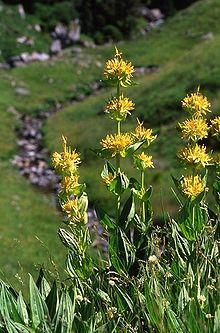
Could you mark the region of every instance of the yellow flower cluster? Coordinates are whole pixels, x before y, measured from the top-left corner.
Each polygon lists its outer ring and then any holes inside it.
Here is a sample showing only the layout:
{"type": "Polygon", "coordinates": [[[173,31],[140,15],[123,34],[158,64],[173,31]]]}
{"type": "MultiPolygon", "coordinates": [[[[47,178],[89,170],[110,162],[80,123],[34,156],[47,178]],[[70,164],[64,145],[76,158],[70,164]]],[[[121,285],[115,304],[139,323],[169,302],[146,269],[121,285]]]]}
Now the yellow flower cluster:
{"type": "Polygon", "coordinates": [[[204,191],[208,191],[208,190],[203,183],[200,175],[196,175],[194,176],[191,175],[183,177],[183,178],[181,182],[181,189],[184,195],[185,195],[189,198],[192,199],[194,198],[204,191]]]}
{"type": "Polygon", "coordinates": [[[122,95],[119,96],[119,98],[114,97],[106,106],[106,113],[108,113],[111,119],[118,121],[120,121],[125,120],[128,114],[130,115],[132,110],[134,110],[134,108],[135,104],[130,100],[122,95]]]}
{"type": "Polygon", "coordinates": [[[217,116],[219,117],[215,117],[212,121],[211,119],[212,131],[214,136],[219,136],[220,138],[220,116],[217,116]]]}
{"type": "Polygon", "coordinates": [[[71,223],[82,222],[86,221],[85,220],[85,213],[81,213],[81,209],[79,201],[79,199],[77,198],[74,199],[70,199],[65,202],[61,205],[62,209],[67,215],[71,223]]]}
{"type": "Polygon", "coordinates": [[[103,180],[106,185],[110,185],[115,178],[116,178],[116,174],[108,173],[108,174],[103,180]]]}
{"type": "Polygon", "coordinates": [[[131,79],[133,75],[134,71],[134,68],[131,62],[124,61],[122,58],[122,53],[120,53],[115,47],[116,52],[113,58],[113,59],[108,60],[105,65],[104,72],[104,74],[107,80],[117,80],[120,85],[123,86],[127,86],[131,84],[131,79]]]}
{"type": "Polygon", "coordinates": [[[154,168],[154,165],[152,160],[152,156],[149,155],[144,153],[143,151],[141,154],[134,155],[134,163],[137,168],[138,169],[143,171],[144,170],[147,168],[154,168]]]}
{"type": "Polygon", "coordinates": [[[121,157],[125,157],[126,153],[126,148],[128,148],[133,142],[133,140],[130,134],[128,133],[125,133],[121,134],[113,134],[107,135],[105,139],[102,139],[100,143],[104,149],[106,149],[110,151],[112,157],[113,157],[117,154],[120,154],[121,157]]]}
{"type": "Polygon", "coordinates": [[[200,117],[196,117],[198,118],[193,118],[185,120],[183,123],[179,124],[180,127],[182,131],[182,133],[181,137],[184,139],[191,140],[197,142],[197,141],[207,137],[208,135],[208,131],[209,127],[205,119],[204,119],[200,117]]]}
{"type": "Polygon", "coordinates": [[[157,136],[152,134],[152,129],[147,129],[143,126],[143,122],[141,123],[138,118],[137,120],[138,124],[136,128],[135,129],[134,133],[131,134],[134,136],[135,140],[140,141],[147,140],[149,144],[156,139],[157,136]]]}
{"type": "Polygon", "coordinates": [[[182,106],[185,108],[195,116],[200,116],[204,114],[204,115],[208,112],[210,112],[210,106],[211,106],[206,97],[201,94],[198,89],[198,91],[196,92],[186,96],[183,100],[182,102],[182,106]]]}
{"type": "Polygon", "coordinates": [[[61,182],[61,191],[67,194],[75,193],[73,193],[75,189],[76,189],[80,186],[79,181],[79,175],[72,175],[68,176],[64,176],[61,182]]]}
{"type": "Polygon", "coordinates": [[[188,164],[195,167],[200,167],[200,166],[204,167],[211,161],[211,157],[206,153],[206,147],[203,145],[201,146],[197,144],[193,145],[190,145],[190,144],[185,147],[181,149],[178,153],[178,157],[188,164]]]}
{"type": "Polygon", "coordinates": [[[67,147],[67,142],[65,137],[62,137],[63,143],[63,151],[62,153],[54,152],[52,156],[52,163],[55,169],[58,173],[69,175],[74,175],[77,171],[78,166],[81,162],[80,158],[80,154],[75,151],[76,150],[72,151],[71,147],[67,147]]]}

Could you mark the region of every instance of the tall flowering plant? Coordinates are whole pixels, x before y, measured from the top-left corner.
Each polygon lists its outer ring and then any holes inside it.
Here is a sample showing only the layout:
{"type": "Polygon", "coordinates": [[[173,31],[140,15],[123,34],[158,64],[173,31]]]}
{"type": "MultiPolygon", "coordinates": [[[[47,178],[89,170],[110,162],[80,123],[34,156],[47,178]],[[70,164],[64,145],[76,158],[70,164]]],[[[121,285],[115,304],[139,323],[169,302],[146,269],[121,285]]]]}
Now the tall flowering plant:
{"type": "Polygon", "coordinates": [[[179,225],[184,236],[189,240],[195,240],[203,229],[207,222],[208,218],[205,201],[205,196],[208,191],[207,182],[207,167],[212,163],[212,158],[208,152],[206,146],[200,143],[202,140],[208,137],[210,127],[206,118],[207,112],[210,112],[210,104],[207,99],[198,90],[194,93],[188,95],[183,99],[182,104],[183,109],[186,110],[189,115],[187,119],[179,124],[179,128],[181,136],[185,143],[185,146],[180,149],[177,155],[184,167],[185,171],[185,175],[178,181],[174,179],[178,190],[185,200],[183,200],[179,220],[179,225]]]}
{"type": "Polygon", "coordinates": [[[115,132],[108,135],[99,142],[102,148],[95,151],[102,158],[106,160],[101,176],[108,190],[114,194],[116,198],[115,211],[109,216],[101,209],[97,207],[97,214],[104,228],[107,229],[109,237],[109,256],[110,264],[117,272],[129,272],[135,274],[137,263],[140,258],[139,253],[146,249],[149,244],[148,235],[147,231],[150,225],[152,212],[150,208],[150,199],[152,188],[145,189],[145,173],[148,168],[154,168],[152,157],[146,153],[146,149],[156,138],[151,129],[146,129],[143,123],[137,120],[137,125],[132,133],[123,132],[123,122],[133,113],[135,106],[134,102],[127,97],[122,90],[123,90],[135,84],[132,79],[134,71],[133,65],[122,58],[122,54],[115,47],[115,53],[114,57],[106,62],[104,69],[105,82],[115,88],[115,95],[110,98],[105,107],[105,111],[111,121],[115,122],[115,132]],[[140,172],[140,179],[129,178],[123,170],[123,159],[128,158],[132,158],[134,167],[140,172]],[[128,198],[122,205],[122,197],[127,190],[131,193],[128,198]],[[138,211],[135,206],[135,199],[140,202],[141,209],[138,211]]]}
{"type": "MultiPolygon", "coordinates": [[[[146,170],[154,167],[152,156],[146,153],[147,148],[156,138],[151,129],[145,128],[143,122],[137,121],[137,125],[133,132],[123,132],[123,122],[133,113],[135,106],[134,102],[127,97],[122,90],[133,85],[134,66],[129,62],[124,60],[121,53],[115,47],[115,53],[112,59],[106,62],[104,69],[105,82],[115,88],[115,94],[110,98],[105,107],[105,112],[115,124],[115,132],[107,134],[100,142],[101,148],[94,150],[98,156],[105,160],[101,176],[106,187],[115,197],[115,203],[112,207],[112,211],[108,214],[99,206],[96,210],[99,221],[107,232],[108,238],[109,268],[122,275],[137,274],[140,260],[144,260],[151,250],[151,243],[149,235],[152,213],[150,201],[152,187],[146,188],[145,179],[146,170]],[[129,156],[133,162],[133,166],[140,172],[140,179],[129,178],[123,170],[123,160],[129,156]],[[127,199],[123,198],[124,192],[128,192],[127,199]]],[[[62,177],[59,195],[61,207],[66,216],[65,222],[69,225],[70,232],[62,228],[59,232],[62,241],[67,245],[72,242],[71,249],[73,259],[79,252],[82,258],[80,262],[84,266],[84,273],[90,269],[90,262],[86,253],[91,245],[91,241],[87,226],[87,214],[88,202],[85,185],[79,183],[79,172],[78,168],[81,162],[79,153],[67,146],[67,140],[63,136],[63,153],[55,152],[51,158],[55,169],[62,177]]],[[[80,269],[78,261],[74,266],[74,271],[78,273],[80,269]]]]}

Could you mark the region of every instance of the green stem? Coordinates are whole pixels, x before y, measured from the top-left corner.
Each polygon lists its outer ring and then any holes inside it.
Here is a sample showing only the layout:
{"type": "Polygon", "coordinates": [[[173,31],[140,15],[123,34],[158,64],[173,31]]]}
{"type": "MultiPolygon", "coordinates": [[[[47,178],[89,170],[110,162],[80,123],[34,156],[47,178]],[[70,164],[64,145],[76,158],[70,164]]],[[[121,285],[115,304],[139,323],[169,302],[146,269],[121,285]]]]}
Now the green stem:
{"type": "MultiPolygon", "coordinates": [[[[117,195],[116,212],[116,222],[119,223],[120,212],[121,200],[121,196],[119,195],[117,195]]],[[[116,166],[117,174],[121,173],[120,172],[120,154],[116,154],[116,166]]],[[[120,135],[121,133],[121,122],[119,121],[117,121],[117,135],[120,135]]],[[[120,93],[120,82],[118,82],[117,87],[117,99],[119,99],[120,93]]]]}
{"type": "MultiPolygon", "coordinates": [[[[141,171],[141,191],[143,195],[145,191],[145,175],[144,171],[141,171]]],[[[144,224],[146,219],[144,218],[146,217],[145,214],[146,216],[145,211],[145,203],[146,202],[142,201],[142,217],[144,224]]]]}

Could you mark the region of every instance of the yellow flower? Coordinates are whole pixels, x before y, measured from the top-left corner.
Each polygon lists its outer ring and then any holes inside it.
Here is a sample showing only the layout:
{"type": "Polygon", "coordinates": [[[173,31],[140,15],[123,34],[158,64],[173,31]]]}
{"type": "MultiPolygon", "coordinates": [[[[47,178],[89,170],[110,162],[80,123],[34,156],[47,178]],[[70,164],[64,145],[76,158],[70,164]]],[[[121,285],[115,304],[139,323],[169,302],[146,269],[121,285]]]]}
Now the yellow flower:
{"type": "Polygon", "coordinates": [[[118,98],[114,97],[106,106],[106,113],[109,113],[110,118],[114,120],[119,121],[125,120],[128,114],[131,115],[130,110],[131,112],[134,108],[135,104],[130,100],[122,95],[118,98]]]}
{"type": "Polygon", "coordinates": [[[193,166],[200,166],[204,167],[211,161],[211,157],[206,153],[206,148],[204,145],[200,146],[197,144],[193,145],[188,145],[180,150],[178,154],[178,157],[183,160],[187,163],[193,166]]]}
{"type": "Polygon", "coordinates": [[[153,162],[152,160],[152,156],[148,155],[143,152],[141,154],[135,155],[134,156],[134,161],[135,165],[137,168],[137,169],[141,170],[145,170],[147,168],[154,168],[153,162]]]}
{"type": "Polygon", "coordinates": [[[189,198],[194,198],[204,191],[208,191],[208,190],[203,183],[200,175],[195,175],[194,177],[191,175],[184,177],[181,182],[181,189],[184,195],[185,195],[189,198]]]}
{"type": "Polygon", "coordinates": [[[107,186],[111,184],[112,181],[116,178],[116,174],[108,173],[108,174],[103,180],[104,182],[107,186]]]}
{"type": "Polygon", "coordinates": [[[71,147],[67,147],[67,143],[66,138],[62,136],[63,144],[63,151],[62,153],[54,152],[52,156],[52,163],[55,169],[58,173],[69,175],[72,175],[76,173],[78,166],[81,162],[80,157],[78,157],[81,155],[74,150],[72,152],[71,147]]]}
{"type": "Polygon", "coordinates": [[[204,114],[204,116],[207,112],[211,112],[210,111],[211,104],[208,101],[206,97],[201,94],[198,88],[198,91],[189,95],[188,95],[184,98],[182,102],[182,106],[192,113],[196,116],[200,116],[204,114]]]}
{"type": "Polygon", "coordinates": [[[133,75],[134,69],[133,65],[129,62],[123,60],[122,57],[122,53],[120,53],[115,47],[116,52],[113,58],[113,59],[108,60],[105,65],[104,72],[104,74],[108,80],[118,80],[121,86],[126,86],[131,84],[131,79],[133,75]]]}
{"type": "Polygon", "coordinates": [[[76,189],[80,186],[79,181],[79,175],[72,175],[70,176],[64,176],[61,182],[61,191],[68,194],[74,192],[74,189],[76,189]]]}
{"type": "Polygon", "coordinates": [[[208,135],[208,130],[209,128],[207,122],[203,118],[199,117],[200,118],[194,118],[185,120],[182,124],[179,124],[180,127],[182,131],[182,133],[181,137],[184,139],[195,141],[197,141],[207,137],[208,135]]]}
{"type": "Polygon", "coordinates": [[[70,221],[70,222],[74,223],[77,222],[81,222],[85,221],[85,214],[80,212],[80,204],[78,198],[77,198],[70,200],[70,199],[65,202],[61,205],[62,209],[67,215],[70,221]]]}
{"type": "Polygon", "coordinates": [[[106,138],[101,140],[100,144],[104,147],[103,148],[107,149],[111,152],[111,156],[113,157],[117,154],[119,154],[123,157],[125,157],[126,153],[126,148],[128,148],[133,142],[133,140],[130,134],[128,133],[124,133],[122,134],[116,134],[112,135],[112,134],[106,136],[106,138]]]}
{"type": "Polygon", "coordinates": [[[211,119],[212,131],[214,136],[220,136],[220,116],[216,117],[212,120],[211,119]]]}
{"type": "Polygon", "coordinates": [[[134,133],[131,134],[134,136],[135,140],[140,141],[147,140],[149,144],[156,139],[157,136],[152,134],[152,129],[147,129],[143,126],[143,122],[141,123],[137,118],[138,125],[135,129],[134,133]]]}

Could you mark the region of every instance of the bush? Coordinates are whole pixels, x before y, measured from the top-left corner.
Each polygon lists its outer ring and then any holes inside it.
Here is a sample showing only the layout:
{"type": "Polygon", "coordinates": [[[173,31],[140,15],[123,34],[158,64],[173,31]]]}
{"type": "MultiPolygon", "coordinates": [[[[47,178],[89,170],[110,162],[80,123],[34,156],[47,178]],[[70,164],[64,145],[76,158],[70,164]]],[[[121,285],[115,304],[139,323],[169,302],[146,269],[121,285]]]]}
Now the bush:
{"type": "Polygon", "coordinates": [[[67,25],[74,19],[78,17],[79,15],[78,11],[76,9],[72,3],[68,1],[67,1],[56,3],[52,5],[47,5],[39,3],[38,2],[35,6],[35,11],[36,15],[40,20],[42,23],[44,30],[49,31],[54,28],[54,26],[58,23],[56,22],[61,22],[67,25]]]}

